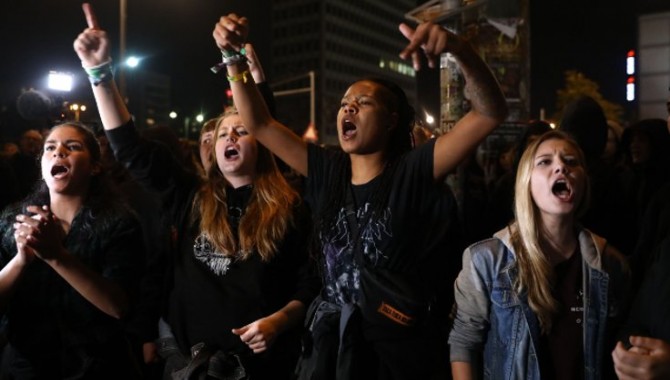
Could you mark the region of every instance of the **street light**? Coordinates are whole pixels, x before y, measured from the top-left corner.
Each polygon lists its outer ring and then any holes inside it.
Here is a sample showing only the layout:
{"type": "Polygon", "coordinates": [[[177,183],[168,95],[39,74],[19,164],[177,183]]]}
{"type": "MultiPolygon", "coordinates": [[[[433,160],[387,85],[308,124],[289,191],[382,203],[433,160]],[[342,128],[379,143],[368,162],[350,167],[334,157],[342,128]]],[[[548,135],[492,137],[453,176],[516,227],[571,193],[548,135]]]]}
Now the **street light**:
{"type": "Polygon", "coordinates": [[[53,90],[70,92],[72,88],[73,82],[72,75],[67,73],[54,71],[50,71],[48,77],[48,88],[53,90]]]}
{"type": "Polygon", "coordinates": [[[130,67],[131,68],[136,68],[139,64],[141,59],[135,56],[129,56],[125,61],[126,66],[130,67]]]}
{"type": "Polygon", "coordinates": [[[315,120],[316,107],[315,96],[315,71],[308,71],[307,73],[299,75],[289,78],[273,83],[273,86],[277,86],[285,84],[285,83],[294,82],[307,76],[309,79],[309,87],[305,87],[278,91],[273,91],[273,96],[278,97],[299,94],[306,93],[310,93],[310,121],[309,125],[315,128],[316,125],[315,120]]]}
{"type": "Polygon", "coordinates": [[[69,106],[69,109],[74,112],[75,117],[75,121],[80,121],[80,112],[85,112],[87,109],[86,105],[80,105],[76,103],[74,103],[69,106]]]}

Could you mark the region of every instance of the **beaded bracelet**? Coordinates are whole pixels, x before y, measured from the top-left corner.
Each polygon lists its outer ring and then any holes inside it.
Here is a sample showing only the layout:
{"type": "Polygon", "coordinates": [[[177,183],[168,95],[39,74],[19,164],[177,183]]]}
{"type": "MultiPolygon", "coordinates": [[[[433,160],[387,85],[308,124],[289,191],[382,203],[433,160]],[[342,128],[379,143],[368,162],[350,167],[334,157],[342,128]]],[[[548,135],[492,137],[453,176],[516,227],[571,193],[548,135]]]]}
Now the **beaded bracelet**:
{"type": "Polygon", "coordinates": [[[107,60],[107,61],[95,66],[91,67],[83,67],[88,76],[89,81],[92,85],[97,86],[102,83],[111,81],[113,80],[112,61],[111,59],[107,60]]]}
{"type": "Polygon", "coordinates": [[[227,80],[231,82],[236,82],[241,80],[243,83],[247,83],[248,80],[247,77],[250,73],[249,70],[246,70],[242,72],[231,76],[227,76],[227,80]]]}

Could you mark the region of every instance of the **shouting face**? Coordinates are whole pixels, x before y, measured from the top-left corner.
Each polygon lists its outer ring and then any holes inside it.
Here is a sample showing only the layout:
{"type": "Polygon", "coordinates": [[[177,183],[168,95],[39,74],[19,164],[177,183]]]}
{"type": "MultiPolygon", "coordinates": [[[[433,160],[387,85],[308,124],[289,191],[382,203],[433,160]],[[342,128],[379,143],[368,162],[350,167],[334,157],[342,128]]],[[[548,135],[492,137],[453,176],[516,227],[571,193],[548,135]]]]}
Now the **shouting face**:
{"type": "Polygon", "coordinates": [[[543,218],[550,217],[560,217],[567,216],[572,217],[580,204],[584,196],[586,180],[586,173],[578,154],[572,144],[565,140],[553,138],[545,141],[540,144],[533,159],[533,167],[531,173],[531,191],[532,197],[543,218]]]}
{"type": "Polygon", "coordinates": [[[239,115],[231,115],[221,120],[216,130],[215,145],[215,153],[218,167],[226,178],[235,188],[250,183],[255,175],[258,151],[256,139],[250,135],[246,130],[239,115]]]}
{"type": "Polygon", "coordinates": [[[346,153],[361,154],[368,154],[383,151],[388,141],[389,129],[394,128],[397,122],[397,114],[390,112],[388,105],[391,101],[392,94],[382,86],[371,81],[360,81],[355,83],[347,90],[342,99],[337,118],[337,124],[339,141],[342,148],[346,153]]]}
{"type": "Polygon", "coordinates": [[[41,165],[42,175],[51,193],[71,195],[83,195],[87,191],[91,176],[97,174],[100,170],[99,163],[93,163],[90,150],[86,144],[85,135],[73,126],[64,125],[53,129],[46,139],[41,159],[41,165]]]}

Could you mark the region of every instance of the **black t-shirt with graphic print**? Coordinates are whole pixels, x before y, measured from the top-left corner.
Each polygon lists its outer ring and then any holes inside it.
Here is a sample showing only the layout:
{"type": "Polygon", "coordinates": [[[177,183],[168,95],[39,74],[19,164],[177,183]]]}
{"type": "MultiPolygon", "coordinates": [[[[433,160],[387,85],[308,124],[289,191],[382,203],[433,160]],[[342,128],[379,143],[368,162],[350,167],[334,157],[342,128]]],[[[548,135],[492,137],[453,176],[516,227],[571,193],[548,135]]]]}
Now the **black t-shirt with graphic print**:
{"type": "MultiPolygon", "coordinates": [[[[228,352],[244,352],[250,360],[245,365],[254,378],[289,378],[299,351],[299,327],[281,334],[270,349],[261,355],[254,355],[231,329],[241,327],[275,312],[292,300],[297,300],[308,306],[318,291],[318,283],[310,272],[307,251],[309,220],[305,207],[295,206],[294,223],[278,245],[278,253],[266,263],[256,254],[245,260],[226,257],[216,251],[200,230],[199,217],[193,210],[193,200],[200,185],[199,175],[184,170],[165,147],[140,138],[130,121],[128,124],[106,132],[117,159],[128,167],[132,175],[141,183],[157,193],[176,231],[176,254],[172,261],[171,284],[165,318],[169,323],[182,353],[189,355],[192,345],[203,342],[209,346],[228,352]]],[[[252,188],[245,186],[237,189],[226,188],[231,226],[237,226],[251,196],[252,188]]]]}
{"type": "MultiPolygon", "coordinates": [[[[405,154],[397,165],[391,181],[391,188],[387,204],[383,212],[366,217],[372,198],[378,193],[382,174],[366,184],[351,187],[353,195],[357,219],[366,224],[360,227],[360,244],[367,262],[414,280],[429,293],[451,294],[454,278],[460,268],[459,236],[453,226],[455,209],[454,198],[446,186],[433,180],[433,140],[405,154]]],[[[320,232],[318,237],[322,252],[321,258],[324,281],[323,295],[327,301],[342,304],[356,301],[360,284],[359,273],[352,251],[354,239],[347,217],[347,206],[342,204],[331,228],[320,232]]],[[[322,211],[333,191],[341,191],[336,184],[338,170],[336,162],[349,162],[337,156],[345,153],[310,145],[308,149],[308,174],[305,191],[305,197],[316,219],[322,211]]]]}

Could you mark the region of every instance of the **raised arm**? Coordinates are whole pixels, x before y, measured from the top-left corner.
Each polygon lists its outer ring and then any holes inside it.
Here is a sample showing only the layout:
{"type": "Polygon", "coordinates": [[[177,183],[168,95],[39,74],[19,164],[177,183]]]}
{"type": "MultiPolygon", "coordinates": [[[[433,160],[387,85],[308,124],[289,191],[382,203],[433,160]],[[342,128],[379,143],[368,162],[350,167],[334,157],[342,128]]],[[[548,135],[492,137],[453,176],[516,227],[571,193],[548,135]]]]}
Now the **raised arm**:
{"type": "Polygon", "coordinates": [[[109,40],[105,31],[100,29],[96,16],[90,4],[84,2],[82,6],[88,26],[77,38],[74,43],[74,50],[78,55],[91,81],[93,91],[104,129],[109,130],[122,126],[130,120],[130,115],[113,79],[109,49],[109,40]]]}
{"type": "MultiPolygon", "coordinates": [[[[249,66],[246,60],[236,60],[227,64],[227,72],[233,94],[234,102],[247,130],[262,144],[299,173],[307,176],[307,146],[305,142],[288,128],[273,118],[256,86],[253,77],[249,73],[249,66]]],[[[213,34],[217,47],[226,54],[235,55],[239,54],[246,41],[246,37],[248,33],[247,19],[233,14],[221,17],[214,29],[213,34]]]]}
{"type": "Polygon", "coordinates": [[[451,131],[439,137],[436,141],[434,155],[434,178],[440,179],[456,168],[477,145],[503,121],[507,115],[507,105],[501,90],[495,78],[488,67],[470,45],[460,37],[435,24],[429,23],[424,23],[413,29],[405,24],[400,24],[400,30],[409,41],[408,46],[400,54],[402,59],[412,58],[416,70],[420,69],[419,50],[423,51],[427,58],[430,67],[434,67],[441,53],[449,52],[454,55],[463,73],[466,83],[466,97],[471,101],[471,109],[464,117],[459,120],[451,131]]]}

